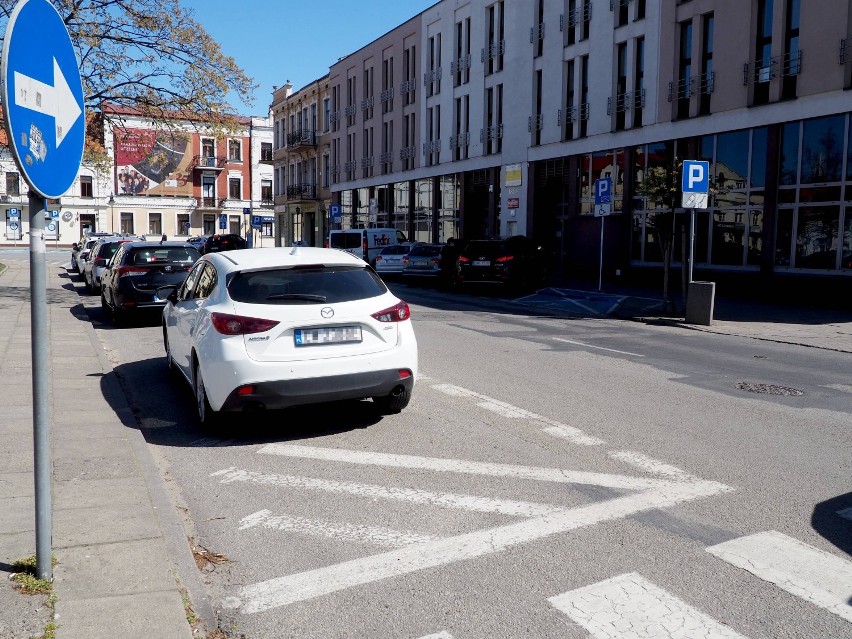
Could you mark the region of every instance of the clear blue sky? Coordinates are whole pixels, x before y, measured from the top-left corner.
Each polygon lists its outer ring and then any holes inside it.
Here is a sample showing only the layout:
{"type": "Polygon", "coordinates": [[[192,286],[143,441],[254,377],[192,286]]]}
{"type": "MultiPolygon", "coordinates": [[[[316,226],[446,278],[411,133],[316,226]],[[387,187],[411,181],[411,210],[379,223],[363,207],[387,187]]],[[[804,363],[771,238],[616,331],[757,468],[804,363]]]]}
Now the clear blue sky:
{"type": "Polygon", "coordinates": [[[181,4],[194,10],[196,19],[249,76],[259,85],[253,107],[248,107],[232,99],[237,112],[244,115],[267,115],[273,85],[282,86],[288,78],[296,90],[326,74],[330,65],[367,44],[436,3],[437,0],[269,0],[181,0],[181,4]]]}

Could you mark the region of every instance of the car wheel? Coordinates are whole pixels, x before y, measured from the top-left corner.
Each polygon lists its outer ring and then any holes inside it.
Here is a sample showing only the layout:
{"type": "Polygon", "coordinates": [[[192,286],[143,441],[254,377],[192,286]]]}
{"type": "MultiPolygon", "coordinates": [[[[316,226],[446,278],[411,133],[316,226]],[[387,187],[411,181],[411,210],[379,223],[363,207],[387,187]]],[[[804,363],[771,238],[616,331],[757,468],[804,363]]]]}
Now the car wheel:
{"type": "Polygon", "coordinates": [[[372,397],[373,401],[377,406],[379,410],[382,414],[396,414],[400,412],[409,404],[413,390],[402,388],[386,396],[372,397]]]}
{"type": "Polygon", "coordinates": [[[176,366],[172,357],[166,328],[167,327],[163,326],[163,335],[164,345],[166,356],[166,366],[168,373],[173,374],[176,372],[176,366]]]}
{"type": "Polygon", "coordinates": [[[110,317],[112,313],[110,308],[107,302],[104,294],[102,292],[101,297],[101,307],[102,313],[104,317],[110,317]]]}
{"type": "Polygon", "coordinates": [[[209,403],[202,375],[201,376],[200,365],[196,361],[194,372],[194,381],[196,404],[196,409],[199,422],[202,428],[207,430],[214,429],[220,424],[219,413],[213,410],[209,403]]]}
{"type": "Polygon", "coordinates": [[[84,273],[84,283],[86,291],[90,294],[92,293],[92,287],[90,283],[89,282],[88,278],[86,278],[84,273]]]}

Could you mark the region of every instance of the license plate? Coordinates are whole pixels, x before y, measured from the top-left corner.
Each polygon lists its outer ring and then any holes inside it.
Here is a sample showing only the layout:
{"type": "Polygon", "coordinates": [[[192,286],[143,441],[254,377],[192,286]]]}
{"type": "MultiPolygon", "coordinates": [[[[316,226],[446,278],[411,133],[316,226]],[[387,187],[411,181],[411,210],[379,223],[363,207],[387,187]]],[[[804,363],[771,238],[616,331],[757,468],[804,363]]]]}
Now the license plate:
{"type": "Polygon", "coordinates": [[[473,266],[490,266],[490,261],[479,261],[475,260],[471,262],[473,266]]]}
{"type": "Polygon", "coordinates": [[[294,333],[295,346],[304,346],[328,344],[358,342],[362,341],[361,326],[338,326],[336,327],[329,327],[296,329],[294,333]]]}

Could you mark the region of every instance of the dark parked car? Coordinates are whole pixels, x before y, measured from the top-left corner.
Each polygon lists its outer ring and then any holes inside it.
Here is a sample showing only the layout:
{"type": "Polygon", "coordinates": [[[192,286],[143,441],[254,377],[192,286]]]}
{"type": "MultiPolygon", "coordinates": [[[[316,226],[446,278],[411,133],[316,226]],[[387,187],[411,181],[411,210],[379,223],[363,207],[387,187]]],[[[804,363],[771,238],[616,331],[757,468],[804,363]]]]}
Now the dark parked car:
{"type": "Polygon", "coordinates": [[[128,238],[117,236],[100,237],[92,248],[86,260],[81,262],[82,270],[81,274],[85,285],[86,290],[90,293],[96,294],[100,292],[102,274],[104,269],[121,244],[132,241],[128,238]]]}
{"type": "Polygon", "coordinates": [[[496,238],[469,241],[460,254],[458,260],[458,281],[462,284],[498,284],[518,289],[534,287],[542,283],[545,277],[545,257],[541,249],[525,236],[518,235],[507,238],[496,238]]]}
{"type": "Polygon", "coordinates": [[[101,305],[105,315],[110,316],[116,325],[122,324],[130,314],[151,309],[163,309],[165,301],[158,298],[156,292],[158,287],[182,284],[200,254],[196,248],[185,242],[131,242],[121,245],[104,271],[102,278],[101,305]]]}
{"type": "Polygon", "coordinates": [[[188,238],[186,242],[197,248],[200,252],[201,247],[207,240],[209,236],[194,236],[188,238]]]}
{"type": "Polygon", "coordinates": [[[199,248],[201,254],[226,251],[230,250],[243,249],[247,248],[247,243],[245,239],[239,235],[235,234],[214,234],[206,238],[199,248]]]}

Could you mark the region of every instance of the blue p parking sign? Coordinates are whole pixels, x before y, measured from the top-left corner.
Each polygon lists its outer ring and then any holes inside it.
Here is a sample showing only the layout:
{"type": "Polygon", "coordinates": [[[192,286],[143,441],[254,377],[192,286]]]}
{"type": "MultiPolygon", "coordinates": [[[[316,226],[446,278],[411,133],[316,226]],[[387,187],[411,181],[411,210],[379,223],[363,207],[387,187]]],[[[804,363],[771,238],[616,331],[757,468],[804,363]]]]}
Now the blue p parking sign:
{"type": "Polygon", "coordinates": [[[682,185],[682,205],[684,208],[707,209],[709,186],[709,162],[705,161],[685,160],[683,164],[682,185]]]}

